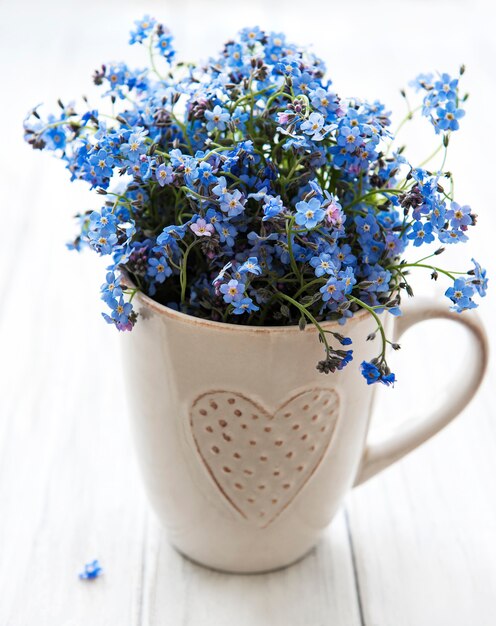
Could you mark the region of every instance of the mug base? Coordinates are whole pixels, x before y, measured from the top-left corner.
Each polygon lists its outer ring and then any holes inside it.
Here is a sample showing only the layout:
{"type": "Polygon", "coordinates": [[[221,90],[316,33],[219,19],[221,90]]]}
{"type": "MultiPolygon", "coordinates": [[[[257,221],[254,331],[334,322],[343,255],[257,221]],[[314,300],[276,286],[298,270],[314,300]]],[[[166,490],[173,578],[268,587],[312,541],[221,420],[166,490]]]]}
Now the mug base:
{"type": "Polygon", "coordinates": [[[241,575],[255,575],[272,573],[283,570],[294,565],[303,560],[308,556],[316,549],[316,545],[314,545],[296,558],[294,558],[286,562],[273,566],[257,568],[250,568],[246,569],[241,566],[233,568],[229,567],[224,568],[224,567],[201,561],[189,555],[171,542],[170,545],[184,558],[194,564],[214,572],[226,574],[241,575]]]}

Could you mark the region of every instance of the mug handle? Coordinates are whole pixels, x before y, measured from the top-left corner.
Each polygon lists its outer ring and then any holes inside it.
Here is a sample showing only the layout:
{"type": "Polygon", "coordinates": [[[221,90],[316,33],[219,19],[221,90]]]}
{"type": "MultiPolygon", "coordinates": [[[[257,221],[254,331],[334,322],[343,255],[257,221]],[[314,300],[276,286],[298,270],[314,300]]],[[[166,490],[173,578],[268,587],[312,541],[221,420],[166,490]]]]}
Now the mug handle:
{"type": "Polygon", "coordinates": [[[366,444],[354,485],[360,485],[419,446],[446,426],[462,411],[475,394],[483,378],[488,360],[488,344],[484,327],[475,313],[458,313],[452,312],[442,305],[434,301],[415,298],[414,303],[405,308],[403,315],[396,319],[395,334],[395,341],[411,326],[430,319],[443,318],[457,322],[465,326],[471,333],[474,340],[471,344],[464,377],[453,386],[453,394],[445,405],[426,417],[404,427],[384,440],[375,444],[366,444]]]}

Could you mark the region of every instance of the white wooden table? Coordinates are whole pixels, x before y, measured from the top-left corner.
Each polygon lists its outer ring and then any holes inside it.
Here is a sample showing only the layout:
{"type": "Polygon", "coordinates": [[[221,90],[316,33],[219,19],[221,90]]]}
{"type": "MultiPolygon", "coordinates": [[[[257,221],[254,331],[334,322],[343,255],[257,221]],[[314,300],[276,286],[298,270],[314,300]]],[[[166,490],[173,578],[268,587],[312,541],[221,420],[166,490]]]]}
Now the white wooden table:
{"type": "MultiPolygon", "coordinates": [[[[190,564],[171,549],[145,501],[129,436],[116,334],[100,320],[98,293],[103,265],[91,255],[70,254],[63,245],[73,232],[71,214],[98,204],[82,184],[71,185],[59,162],[29,150],[22,142],[21,122],[25,111],[35,103],[91,92],[90,74],[103,61],[126,58],[140,65],[141,51],[126,48],[128,26],[147,11],[169,23],[186,58],[204,57],[239,27],[253,23],[288,32],[292,39],[312,44],[326,60],[339,93],[384,99],[401,112],[398,89],[419,71],[455,69],[462,61],[467,64],[466,86],[473,93],[460,136],[455,138],[449,165],[458,175],[457,194],[480,214],[480,226],[473,235],[471,247],[450,252],[452,262],[464,269],[473,253],[488,267],[494,279],[494,104],[496,97],[494,18],[489,5],[467,0],[455,2],[304,2],[232,2],[51,0],[41,3],[0,0],[1,221],[0,250],[0,626],[215,626],[441,626],[491,626],[496,623],[496,425],[495,370],[492,362],[482,391],[455,423],[420,450],[351,494],[320,545],[310,556],[287,570],[260,576],[228,576],[190,564]],[[76,578],[83,563],[99,557],[106,573],[91,584],[76,578]]],[[[429,409],[463,366],[464,336],[447,324],[433,323],[408,334],[396,359],[397,388],[381,392],[375,428],[388,429],[429,409]]],[[[480,311],[492,342],[495,338],[496,299],[491,292],[480,311]]],[[[414,153],[424,154],[423,139],[411,132],[414,153]]],[[[417,282],[419,293],[429,293],[434,288],[424,280],[417,282]]]]}

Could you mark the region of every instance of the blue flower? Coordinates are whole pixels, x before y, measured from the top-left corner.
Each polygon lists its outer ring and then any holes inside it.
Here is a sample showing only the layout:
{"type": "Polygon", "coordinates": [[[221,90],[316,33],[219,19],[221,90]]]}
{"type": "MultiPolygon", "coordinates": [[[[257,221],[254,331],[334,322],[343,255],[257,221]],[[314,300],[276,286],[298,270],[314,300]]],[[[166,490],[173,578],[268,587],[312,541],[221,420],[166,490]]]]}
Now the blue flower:
{"type": "Polygon", "coordinates": [[[425,90],[429,86],[432,84],[433,78],[433,73],[423,73],[418,75],[415,79],[409,82],[409,86],[413,88],[417,91],[425,90]]]}
{"type": "Polygon", "coordinates": [[[466,278],[460,277],[455,280],[453,286],[446,290],[445,294],[453,303],[451,310],[458,312],[471,309],[476,308],[477,304],[472,299],[474,292],[474,287],[468,282],[466,278]]]}
{"type": "Polygon", "coordinates": [[[198,169],[198,164],[197,160],[191,157],[186,157],[183,164],[183,168],[185,183],[190,186],[194,184],[194,183],[198,178],[199,174],[198,169]]]}
{"type": "Polygon", "coordinates": [[[439,98],[437,92],[433,91],[428,91],[423,100],[422,107],[422,115],[430,119],[431,123],[436,127],[437,122],[434,116],[435,110],[439,103],[439,98]]]}
{"type": "Polygon", "coordinates": [[[112,177],[112,169],[114,162],[114,157],[110,154],[104,149],[100,149],[97,153],[90,156],[89,159],[89,163],[94,167],[96,172],[99,176],[106,177],[112,177]]]}
{"type": "Polygon", "coordinates": [[[310,91],[309,96],[312,106],[325,115],[340,112],[339,105],[339,101],[337,98],[336,94],[330,92],[320,87],[310,91]]]}
{"type": "Polygon", "coordinates": [[[316,112],[310,114],[309,119],[302,123],[300,129],[306,134],[310,135],[313,140],[316,141],[322,140],[324,137],[323,129],[325,120],[322,114],[316,112]]]}
{"type": "Polygon", "coordinates": [[[446,212],[445,217],[448,220],[450,220],[451,227],[455,229],[461,228],[471,225],[473,222],[471,214],[471,210],[470,206],[466,205],[462,206],[455,202],[451,202],[450,209],[446,212]]]}
{"type": "Polygon", "coordinates": [[[468,238],[462,229],[453,229],[449,230],[444,228],[439,231],[438,236],[439,240],[443,243],[454,244],[452,243],[467,242],[468,238]]]}
{"type": "Polygon", "coordinates": [[[162,56],[169,61],[174,57],[175,51],[172,46],[172,40],[173,38],[169,31],[165,31],[160,34],[156,43],[156,47],[162,56]]]}
{"type": "Polygon", "coordinates": [[[361,236],[365,238],[369,238],[378,233],[379,227],[377,222],[376,217],[370,213],[363,217],[359,215],[355,217],[355,221],[357,226],[357,231],[361,236]]]}
{"type": "Polygon", "coordinates": [[[352,127],[344,126],[340,128],[338,137],[337,142],[338,147],[342,147],[345,148],[346,152],[353,152],[358,147],[362,145],[363,141],[360,135],[360,128],[357,126],[352,127]]]}
{"type": "Polygon", "coordinates": [[[170,225],[165,227],[157,238],[157,242],[160,246],[171,245],[175,244],[179,240],[183,239],[185,234],[185,226],[170,225]]]}
{"type": "Polygon", "coordinates": [[[457,96],[458,79],[452,79],[450,75],[446,73],[443,73],[439,80],[435,81],[434,86],[435,91],[444,99],[455,100],[457,96]]]}
{"type": "Polygon", "coordinates": [[[293,89],[296,94],[301,93],[305,94],[309,93],[310,89],[316,86],[316,83],[312,75],[305,71],[299,76],[293,77],[293,89]]]}
{"type": "Polygon", "coordinates": [[[115,231],[110,226],[95,230],[90,230],[88,233],[89,242],[92,248],[102,255],[107,255],[111,254],[118,243],[117,237],[115,231]]]}
{"type": "Polygon", "coordinates": [[[240,31],[240,35],[241,41],[251,44],[256,43],[254,42],[260,41],[265,37],[265,33],[257,26],[250,28],[245,28],[240,31]]]}
{"type": "Polygon", "coordinates": [[[332,258],[335,265],[338,271],[343,263],[348,266],[352,266],[356,265],[357,261],[356,257],[352,254],[351,250],[351,246],[347,244],[343,244],[333,252],[332,258]]]}
{"type": "Polygon", "coordinates": [[[340,279],[336,276],[331,276],[323,287],[320,288],[320,292],[322,293],[322,298],[323,302],[340,302],[344,300],[346,287],[345,283],[340,279]]]}
{"type": "Polygon", "coordinates": [[[253,312],[259,310],[259,307],[253,303],[252,298],[246,297],[238,301],[234,301],[233,306],[234,304],[233,314],[240,315],[240,314],[253,312]]]}
{"type": "Polygon", "coordinates": [[[301,201],[296,204],[296,215],[295,220],[298,225],[308,229],[314,228],[325,218],[325,212],[321,207],[321,203],[317,198],[313,198],[308,201],[301,201]]]}
{"type": "Polygon", "coordinates": [[[130,321],[130,317],[133,310],[132,304],[129,302],[125,302],[122,296],[118,300],[110,302],[110,307],[112,310],[111,317],[114,321],[118,327],[127,327],[130,321]]]}
{"type": "Polygon", "coordinates": [[[93,230],[100,230],[106,228],[114,230],[117,222],[117,219],[113,212],[111,208],[107,207],[103,207],[100,212],[94,210],[90,215],[90,228],[93,230]]]}
{"type": "Polygon", "coordinates": [[[172,148],[169,153],[171,165],[175,168],[179,167],[185,164],[186,159],[189,158],[188,156],[183,154],[182,151],[177,148],[172,148]]]}
{"type": "Polygon", "coordinates": [[[222,131],[226,129],[226,123],[229,121],[230,117],[229,113],[224,110],[220,105],[216,105],[212,111],[206,110],[205,113],[205,117],[207,121],[206,129],[210,132],[216,129],[222,131]]]}
{"type": "Polygon", "coordinates": [[[418,221],[413,224],[411,232],[407,235],[408,239],[413,240],[413,245],[417,247],[425,243],[430,243],[434,241],[433,228],[430,222],[423,223],[418,221]]]}
{"type": "Polygon", "coordinates": [[[388,386],[396,382],[395,376],[392,372],[386,371],[379,367],[373,362],[369,362],[363,361],[361,364],[361,372],[366,381],[368,385],[378,382],[380,382],[388,386]]]}
{"type": "Polygon", "coordinates": [[[79,573],[79,578],[82,580],[91,580],[95,579],[100,576],[104,572],[100,565],[98,560],[95,560],[89,563],[85,564],[83,572],[79,573]]]}
{"type": "Polygon", "coordinates": [[[167,260],[164,255],[159,258],[151,257],[148,261],[148,268],[147,272],[148,276],[152,277],[155,281],[159,283],[163,283],[167,277],[172,276],[172,270],[168,265],[167,260]]]}
{"type": "Polygon", "coordinates": [[[120,148],[123,155],[132,162],[137,161],[140,155],[144,154],[148,150],[145,142],[148,131],[142,128],[136,128],[129,136],[127,142],[122,144],[120,148]]]}
{"type": "Polygon", "coordinates": [[[229,43],[226,47],[227,60],[231,66],[242,67],[243,63],[243,47],[238,43],[229,43]]]}
{"type": "Polygon", "coordinates": [[[264,204],[262,208],[264,213],[263,221],[274,218],[282,213],[284,209],[284,205],[280,196],[275,197],[270,195],[265,195],[264,204]]]}
{"type": "Polygon", "coordinates": [[[244,208],[243,204],[241,203],[242,195],[240,191],[236,189],[231,193],[226,193],[221,197],[220,204],[220,209],[224,212],[230,217],[239,215],[243,212],[244,208]]]}
{"type": "Polygon", "coordinates": [[[486,275],[486,270],[482,268],[480,264],[474,259],[471,260],[474,265],[474,269],[468,272],[468,273],[473,275],[473,279],[471,279],[471,283],[475,288],[478,293],[481,297],[485,297],[488,283],[488,279],[486,275]]]}
{"type": "Polygon", "coordinates": [[[45,138],[50,147],[50,149],[54,150],[59,149],[63,150],[66,145],[66,136],[63,128],[58,126],[51,129],[45,133],[45,138]]]}
{"type": "Polygon", "coordinates": [[[457,107],[455,102],[451,100],[436,109],[437,119],[437,127],[442,130],[446,130],[455,131],[459,129],[459,120],[465,115],[465,111],[462,109],[457,107]]]}
{"type": "Polygon", "coordinates": [[[262,270],[259,265],[257,257],[251,257],[240,266],[238,271],[241,273],[251,273],[258,276],[262,274],[262,270]]]}
{"type": "Polygon", "coordinates": [[[381,378],[381,374],[378,368],[372,363],[367,362],[363,360],[361,367],[362,374],[366,380],[368,385],[372,384],[376,382],[381,378]]]}
{"type": "Polygon", "coordinates": [[[200,163],[197,171],[198,177],[198,181],[202,186],[207,187],[211,184],[216,180],[214,175],[212,166],[204,161],[200,163]]]}
{"type": "Polygon", "coordinates": [[[286,56],[279,61],[275,64],[274,71],[283,74],[287,76],[291,76],[296,77],[301,75],[300,62],[298,58],[294,56],[286,56]]]}
{"type": "Polygon", "coordinates": [[[109,271],[106,275],[106,281],[101,287],[102,299],[108,303],[119,298],[123,295],[123,291],[120,286],[121,276],[116,276],[114,271],[109,271]]]}
{"type": "MultiPolygon", "coordinates": [[[[341,355],[341,359],[339,364],[338,364],[336,369],[341,370],[349,363],[353,360],[353,350],[347,350],[345,351],[340,351],[341,355]]],[[[348,338],[344,338],[341,345],[347,345],[351,344],[351,340],[348,338]]]]}
{"type": "Polygon", "coordinates": [[[226,179],[223,175],[217,179],[217,183],[212,189],[212,193],[216,195],[217,197],[222,198],[222,195],[223,196],[229,192],[227,184],[226,179]]]}
{"type": "MultiPolygon", "coordinates": [[[[357,282],[352,268],[348,266],[343,272],[343,270],[338,272],[338,277],[343,287],[344,293],[346,295],[351,293],[354,286],[357,282]]],[[[384,274],[390,277],[390,273],[386,271],[384,274]]]]}
{"type": "Polygon", "coordinates": [[[310,260],[310,264],[315,270],[315,274],[318,278],[326,274],[333,274],[336,268],[333,263],[330,255],[326,253],[323,253],[318,256],[314,257],[310,260]]]}
{"type": "Polygon", "coordinates": [[[245,287],[243,283],[241,283],[237,280],[231,279],[228,283],[221,285],[219,291],[223,294],[223,298],[226,303],[233,303],[237,301],[240,301],[243,295],[245,287]]]}
{"type": "Polygon", "coordinates": [[[367,281],[373,283],[369,288],[370,291],[381,293],[389,291],[389,284],[391,280],[391,273],[387,270],[382,269],[382,266],[376,265],[367,277],[367,281]]]}
{"type": "Polygon", "coordinates": [[[225,244],[230,247],[234,246],[235,240],[237,233],[236,227],[232,224],[226,221],[219,221],[214,224],[215,229],[219,235],[220,242],[225,244]]]}
{"type": "Polygon", "coordinates": [[[171,166],[167,166],[162,164],[156,169],[155,176],[159,184],[163,187],[164,185],[172,183],[173,179],[173,169],[171,166]]]}
{"type": "Polygon", "coordinates": [[[156,20],[148,15],[146,15],[140,20],[135,20],[136,27],[130,34],[130,44],[138,43],[142,43],[148,36],[153,29],[156,23],[156,20]]]}

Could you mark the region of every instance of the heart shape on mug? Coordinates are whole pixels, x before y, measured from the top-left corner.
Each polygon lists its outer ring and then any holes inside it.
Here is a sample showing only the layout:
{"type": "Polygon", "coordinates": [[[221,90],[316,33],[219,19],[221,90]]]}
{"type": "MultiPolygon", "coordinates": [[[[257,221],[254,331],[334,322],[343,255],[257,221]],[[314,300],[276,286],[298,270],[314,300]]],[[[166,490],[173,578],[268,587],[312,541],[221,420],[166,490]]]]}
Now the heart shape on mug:
{"type": "Polygon", "coordinates": [[[247,520],[261,527],[266,527],[291,503],[316,470],[330,444],[339,416],[339,396],[334,389],[310,389],[302,392],[283,403],[273,414],[253,400],[240,393],[225,391],[216,391],[203,394],[196,399],[191,408],[190,423],[194,440],[199,454],[211,477],[225,499],[247,520]]]}

